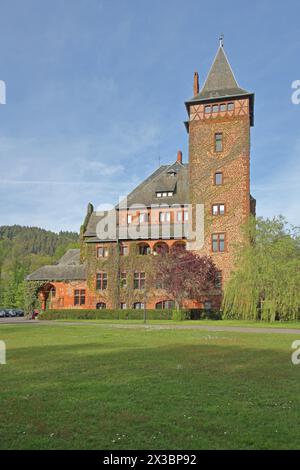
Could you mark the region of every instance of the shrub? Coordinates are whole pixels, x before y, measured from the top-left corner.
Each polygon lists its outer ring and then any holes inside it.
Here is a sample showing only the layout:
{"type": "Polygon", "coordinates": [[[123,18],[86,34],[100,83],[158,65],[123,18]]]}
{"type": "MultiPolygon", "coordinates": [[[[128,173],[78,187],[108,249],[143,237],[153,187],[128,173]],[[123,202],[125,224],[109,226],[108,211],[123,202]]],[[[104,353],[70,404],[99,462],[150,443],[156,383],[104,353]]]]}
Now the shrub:
{"type": "MultiPolygon", "coordinates": [[[[66,309],[64,310],[49,310],[42,313],[38,318],[42,320],[52,320],[63,319],[76,320],[89,319],[94,320],[98,319],[103,320],[144,320],[144,310],[121,310],[115,309],[107,310],[109,309],[99,310],[71,309],[66,309]]],[[[148,320],[172,320],[172,310],[150,310],[146,309],[146,316],[148,320]]]]}
{"type": "Polygon", "coordinates": [[[181,321],[190,320],[191,318],[191,311],[187,310],[176,310],[174,309],[172,313],[172,320],[175,321],[181,321]]]}

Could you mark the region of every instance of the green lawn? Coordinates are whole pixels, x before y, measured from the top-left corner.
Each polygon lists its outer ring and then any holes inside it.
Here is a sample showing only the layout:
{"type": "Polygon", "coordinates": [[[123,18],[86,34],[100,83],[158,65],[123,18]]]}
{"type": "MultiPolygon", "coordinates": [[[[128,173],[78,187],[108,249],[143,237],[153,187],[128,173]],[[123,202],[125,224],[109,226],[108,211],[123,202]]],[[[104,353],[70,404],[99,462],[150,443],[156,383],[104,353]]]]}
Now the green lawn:
{"type": "Polygon", "coordinates": [[[8,365],[0,365],[0,449],[226,449],[275,449],[300,448],[299,436],[296,431],[300,416],[300,367],[291,364],[291,343],[300,336],[268,334],[246,334],[227,332],[210,332],[194,330],[158,330],[130,328],[122,329],[89,325],[66,326],[58,323],[51,325],[0,325],[0,340],[6,340],[8,365]]]}
{"type": "MultiPolygon", "coordinates": [[[[257,328],[268,328],[291,329],[300,329],[300,321],[280,322],[279,321],[273,322],[234,320],[208,320],[190,321],[192,320],[178,322],[170,320],[147,320],[147,325],[169,325],[198,326],[236,327],[257,328]]],[[[80,322],[84,323],[117,324],[141,325],[144,324],[144,320],[131,320],[97,319],[59,319],[53,321],[58,322],[63,322],[76,323],[80,322]]]]}

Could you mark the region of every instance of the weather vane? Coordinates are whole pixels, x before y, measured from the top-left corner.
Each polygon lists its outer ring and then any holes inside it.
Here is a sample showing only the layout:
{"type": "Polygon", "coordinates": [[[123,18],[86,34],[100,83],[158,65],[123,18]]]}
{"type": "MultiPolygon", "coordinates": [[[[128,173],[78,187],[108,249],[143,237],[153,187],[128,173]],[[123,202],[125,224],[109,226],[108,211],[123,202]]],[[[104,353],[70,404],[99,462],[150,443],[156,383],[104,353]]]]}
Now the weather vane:
{"type": "Polygon", "coordinates": [[[222,32],[219,39],[220,43],[220,47],[223,47],[224,43],[224,35],[222,32]]]}

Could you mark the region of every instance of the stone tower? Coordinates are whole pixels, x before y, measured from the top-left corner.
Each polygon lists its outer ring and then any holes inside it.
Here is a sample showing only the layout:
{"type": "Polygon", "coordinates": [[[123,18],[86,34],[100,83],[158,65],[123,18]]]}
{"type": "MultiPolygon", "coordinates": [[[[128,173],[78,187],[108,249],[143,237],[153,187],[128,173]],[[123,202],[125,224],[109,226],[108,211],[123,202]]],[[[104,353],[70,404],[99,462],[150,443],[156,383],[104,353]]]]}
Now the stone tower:
{"type": "MultiPolygon", "coordinates": [[[[254,95],[239,87],[229,63],[221,40],[217,54],[203,87],[199,93],[198,73],[194,77],[194,97],[185,103],[189,118],[185,124],[189,134],[189,196],[193,211],[193,225],[196,205],[204,204],[204,246],[199,253],[211,255],[222,275],[223,285],[227,281],[234,266],[234,251],[236,243],[243,240],[242,227],[251,213],[255,213],[255,201],[250,194],[250,128],[254,123],[254,95]]],[[[193,241],[190,246],[193,250],[193,241]]]]}

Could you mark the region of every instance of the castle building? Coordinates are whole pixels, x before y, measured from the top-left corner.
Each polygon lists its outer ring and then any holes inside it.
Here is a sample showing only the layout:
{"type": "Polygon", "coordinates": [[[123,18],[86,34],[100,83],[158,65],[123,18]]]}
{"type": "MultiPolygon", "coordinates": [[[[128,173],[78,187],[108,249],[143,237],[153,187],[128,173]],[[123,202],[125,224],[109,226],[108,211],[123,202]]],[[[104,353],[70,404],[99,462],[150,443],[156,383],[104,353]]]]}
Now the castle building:
{"type": "Polygon", "coordinates": [[[109,213],[98,213],[90,203],[81,231],[81,250],[69,250],[56,265],[42,267],[27,277],[27,281],[38,281],[41,287],[39,293],[43,308],[57,309],[82,308],[90,309],[101,308],[171,308],[174,302],[159,285],[149,291],[147,287],[147,271],[154,256],[159,252],[172,250],[175,246],[211,256],[219,271],[218,281],[213,292],[199,303],[186,298],[186,306],[192,308],[219,308],[224,287],[234,268],[236,245],[244,240],[243,226],[251,214],[255,214],[255,202],[250,193],[250,129],[254,124],[254,94],[239,87],[228,60],[221,40],[218,51],[203,87],[199,89],[198,72],[194,76],[194,96],[185,103],[189,119],[185,123],[189,140],[189,156],[188,163],[183,162],[182,154],[179,150],[175,163],[161,166],[135,189],[109,213]]]}

